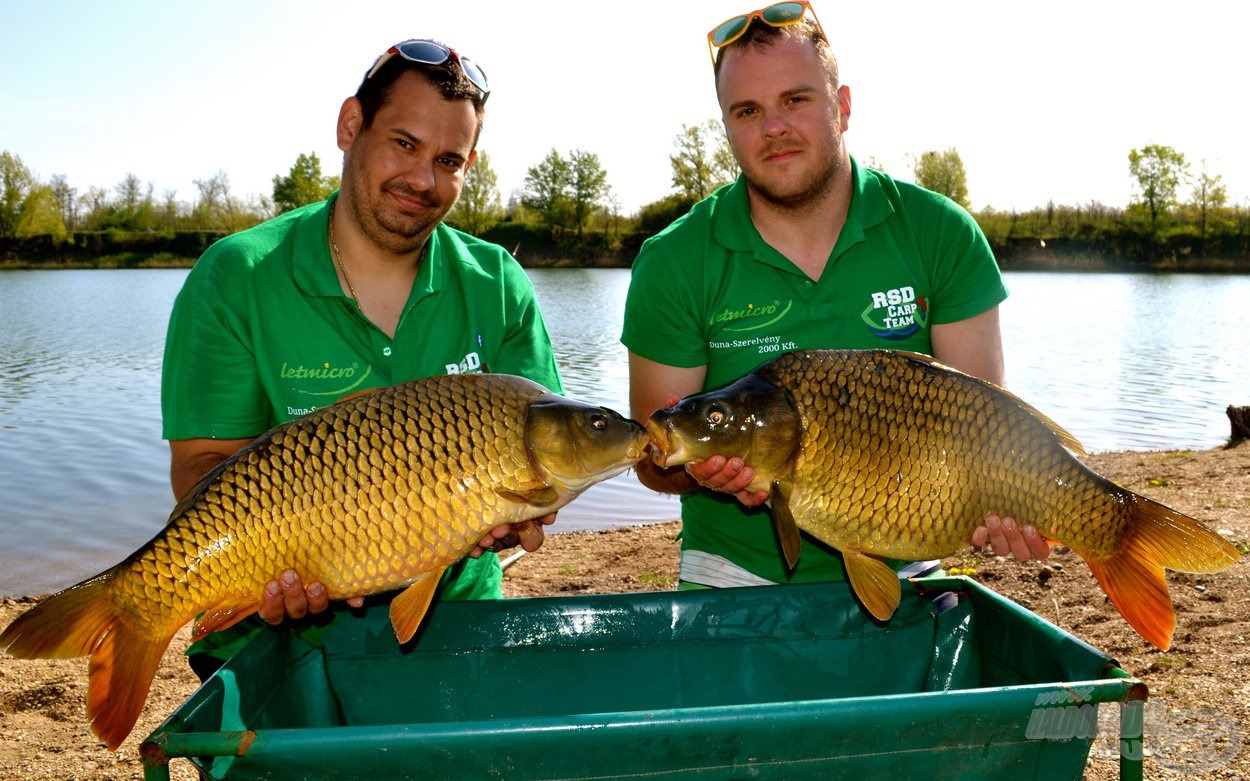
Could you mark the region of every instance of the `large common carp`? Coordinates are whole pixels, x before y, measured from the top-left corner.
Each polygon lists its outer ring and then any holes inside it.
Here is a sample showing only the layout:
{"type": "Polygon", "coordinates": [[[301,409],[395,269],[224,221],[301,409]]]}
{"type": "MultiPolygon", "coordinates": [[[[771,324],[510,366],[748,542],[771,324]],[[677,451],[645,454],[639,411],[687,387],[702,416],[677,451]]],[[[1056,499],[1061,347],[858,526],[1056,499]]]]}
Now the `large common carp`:
{"type": "Polygon", "coordinates": [[[1033,524],[1046,539],[1060,542],[1080,554],[1125,620],[1150,643],[1167,650],[1175,622],[1163,569],[1205,573],[1223,570],[1240,559],[1235,547],[1198,521],[1127,490],[1093,472],[1068,451],[1084,454],[1078,441],[1038,411],[1005,390],[913,353],[883,350],[796,352],[778,356],[731,385],[686,398],[673,408],[657,411],[647,423],[658,465],[672,466],[705,459],[712,455],[739,456],[757,472],[751,489],[767,489],[783,552],[791,568],[798,558],[800,529],[841,552],[850,585],[870,613],[881,621],[891,618],[900,600],[899,577],[880,559],[923,560],[947,556],[965,545],[990,512],[1033,524]]]}
{"type": "Polygon", "coordinates": [[[321,581],[335,600],[407,587],[390,605],[390,616],[399,641],[411,639],[428,607],[443,570],[473,550],[478,540],[493,527],[538,517],[564,506],[589,486],[625,471],[644,455],[648,438],[640,425],[606,409],[568,400],[520,377],[484,374],[434,377],[368,391],[276,427],[217,467],[175,508],[165,529],[120,565],[48,598],[14,621],[0,636],[0,649],[23,659],[90,655],[88,714],[96,734],[112,749],[122,742],[138,717],[160,660],[176,631],[197,615],[195,638],[229,626],[257,610],[264,583],[290,567],[307,582],[321,581]]]}

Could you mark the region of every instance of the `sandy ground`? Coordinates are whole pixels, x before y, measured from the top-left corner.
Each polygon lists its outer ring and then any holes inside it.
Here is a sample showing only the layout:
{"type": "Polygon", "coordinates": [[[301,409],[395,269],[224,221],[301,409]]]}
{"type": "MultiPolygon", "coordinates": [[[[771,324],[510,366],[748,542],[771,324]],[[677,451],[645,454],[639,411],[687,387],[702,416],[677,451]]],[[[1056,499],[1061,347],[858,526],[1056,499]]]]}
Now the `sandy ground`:
{"type": "MultiPolygon", "coordinates": [[[[1162,653],[1139,638],[1117,614],[1078,556],[1061,548],[1045,563],[1022,564],[972,552],[947,559],[945,565],[975,578],[1117,658],[1124,668],[1148,683],[1146,777],[1154,779],[1250,779],[1250,750],[1242,747],[1250,737],[1250,648],[1246,641],[1250,602],[1246,561],[1216,575],[1168,575],[1178,620],[1172,648],[1162,653]]],[[[0,779],[135,779],[142,775],[137,753],[139,742],[194,691],[196,682],[181,655],[190,639],[185,628],[167,652],[139,723],[118,752],[107,752],[89,732],[84,714],[86,659],[21,661],[0,656],[0,779]]],[[[553,534],[539,552],[523,556],[505,573],[504,588],[507,597],[673,589],[679,560],[676,522],[607,532],[553,534]]],[[[1250,534],[1250,443],[1236,448],[1193,452],[1111,453],[1089,456],[1087,462],[1097,471],[1134,490],[1207,522],[1246,552],[1250,534]]],[[[1085,778],[1100,781],[1117,777],[1114,740],[1098,738],[1085,778]]],[[[0,606],[0,626],[6,626],[33,601],[5,599],[0,606]]],[[[173,778],[193,779],[190,766],[177,759],[171,766],[173,778]]]]}

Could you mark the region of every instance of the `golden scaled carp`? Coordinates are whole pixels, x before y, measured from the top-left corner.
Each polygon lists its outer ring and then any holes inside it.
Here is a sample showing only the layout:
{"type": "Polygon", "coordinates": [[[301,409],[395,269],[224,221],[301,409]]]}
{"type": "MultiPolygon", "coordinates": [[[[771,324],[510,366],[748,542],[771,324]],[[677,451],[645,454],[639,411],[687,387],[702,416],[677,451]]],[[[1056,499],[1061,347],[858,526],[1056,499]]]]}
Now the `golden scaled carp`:
{"type": "Polygon", "coordinates": [[[1240,559],[1235,547],[1200,522],[1136,494],[1094,473],[1068,451],[1084,454],[1077,441],[1034,408],[1003,389],[957,371],[923,355],[889,350],[800,351],[777,357],[730,385],[686,398],[673,408],[657,411],[647,423],[657,465],[671,466],[703,460],[712,455],[739,456],[757,472],[751,489],[767,489],[781,547],[791,568],[799,557],[799,529],[841,552],[850,586],[868,611],[880,621],[891,618],[900,600],[899,578],[881,559],[924,560],[946,556],[967,545],[973,531],[991,512],[1033,524],[1046,539],[1064,544],[1082,556],[1117,609],[1136,631],[1160,649],[1168,649],[1175,621],[1163,570],[1210,573],[1229,567],[1240,559]]]}
{"type": "Polygon", "coordinates": [[[90,655],[88,713],[93,729],[109,748],[117,748],[137,720],[160,659],[176,631],[197,615],[195,638],[229,626],[257,610],[264,584],[289,567],[307,582],[321,581],[335,600],[407,587],[390,605],[391,621],[401,643],[411,639],[428,607],[443,570],[470,552],[490,528],[547,515],[568,503],[589,486],[623,472],[646,453],[647,437],[642,426],[607,409],[567,400],[520,376],[480,374],[431,377],[359,394],[275,428],[217,467],[174,509],[166,529],[116,567],[48,598],[14,621],[0,636],[0,649],[22,659],[90,655]]]}

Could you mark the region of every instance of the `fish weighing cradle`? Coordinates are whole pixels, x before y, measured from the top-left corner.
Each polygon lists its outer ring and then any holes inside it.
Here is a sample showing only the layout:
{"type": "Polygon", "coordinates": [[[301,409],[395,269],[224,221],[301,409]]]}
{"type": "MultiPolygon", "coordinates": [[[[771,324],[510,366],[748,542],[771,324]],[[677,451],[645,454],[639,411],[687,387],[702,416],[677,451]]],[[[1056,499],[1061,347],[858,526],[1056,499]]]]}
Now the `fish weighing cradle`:
{"type": "Polygon", "coordinates": [[[170,758],[185,757],[210,779],[638,779],[827,779],[836,777],[954,779],[1071,779],[1081,777],[1094,738],[1098,703],[1120,703],[1121,778],[1141,778],[1141,717],[1146,688],[1103,653],[965,577],[922,580],[924,592],[955,591],[959,604],[943,613],[911,587],[888,625],[867,617],[844,583],[677,592],[619,594],[436,604],[417,637],[398,647],[383,604],[336,618],[317,649],[286,631],[265,632],[234,657],[153,733],[141,746],[146,780],[168,779],[170,758]]]}

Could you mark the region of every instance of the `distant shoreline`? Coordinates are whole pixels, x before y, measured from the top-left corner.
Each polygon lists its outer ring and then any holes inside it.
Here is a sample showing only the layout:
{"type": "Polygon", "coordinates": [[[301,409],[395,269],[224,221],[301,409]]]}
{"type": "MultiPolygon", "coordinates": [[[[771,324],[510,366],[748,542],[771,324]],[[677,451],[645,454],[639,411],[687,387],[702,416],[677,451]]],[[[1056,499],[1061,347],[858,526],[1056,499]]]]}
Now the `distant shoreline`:
{"type": "MultiPolygon", "coordinates": [[[[1148,264],[1129,264],[1088,257],[1078,258],[1037,256],[999,260],[1000,270],[1005,271],[1076,273],[1145,273],[1250,274],[1250,258],[1201,258],[1167,259],[1148,264]]],[[[0,260],[0,271],[27,270],[105,270],[128,269],[190,269],[197,259],[155,256],[147,258],[103,258],[87,260],[0,260]]],[[[536,258],[518,258],[522,268],[566,268],[585,269],[608,268],[630,268],[616,257],[604,256],[587,260],[536,258]]]]}

